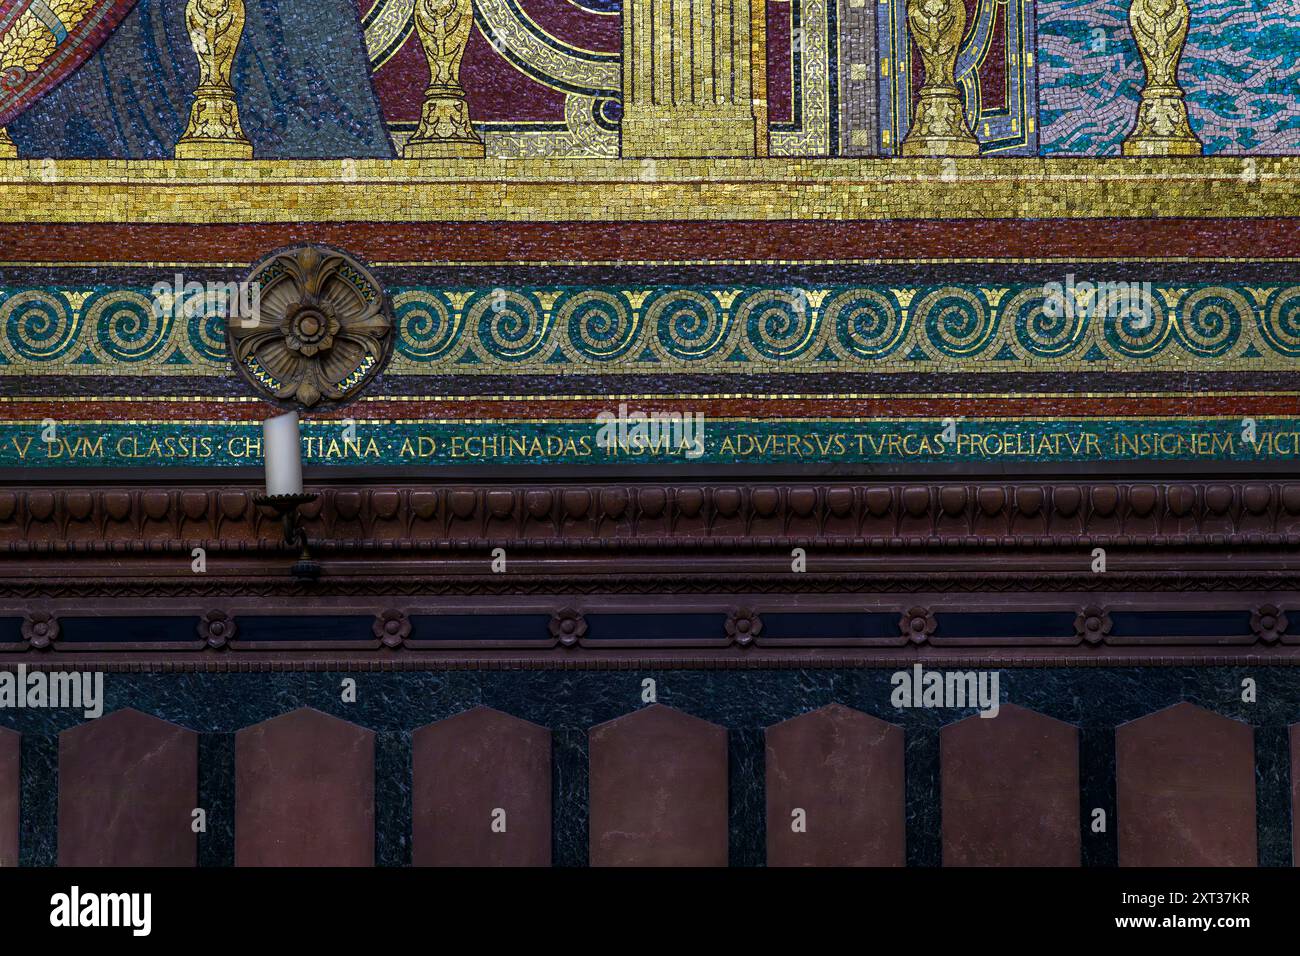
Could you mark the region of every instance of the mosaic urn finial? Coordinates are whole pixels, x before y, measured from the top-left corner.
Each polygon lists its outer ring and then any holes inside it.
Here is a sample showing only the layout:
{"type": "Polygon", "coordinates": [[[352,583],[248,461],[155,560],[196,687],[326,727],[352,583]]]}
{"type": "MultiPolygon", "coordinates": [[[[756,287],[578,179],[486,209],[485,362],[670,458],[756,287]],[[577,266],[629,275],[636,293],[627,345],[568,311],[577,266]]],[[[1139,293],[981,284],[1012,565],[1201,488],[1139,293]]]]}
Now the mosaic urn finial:
{"type": "Polygon", "coordinates": [[[1139,106],[1135,128],[1123,145],[1125,156],[1197,156],[1203,154],[1203,145],[1191,130],[1184,93],[1179,84],[1177,74],[1189,31],[1190,9],[1187,0],[1134,0],[1129,13],[1129,23],[1142,58],[1146,74],[1146,83],[1139,106]]]}
{"type": "Polygon", "coordinates": [[[967,124],[962,96],[956,85],[956,64],[967,21],[963,0],[907,0],[907,18],[910,31],[920,50],[925,73],[924,84],[920,91],[912,127],[900,148],[904,157],[975,157],[979,155],[979,143],[967,124]]]}
{"type": "Polygon", "coordinates": [[[430,82],[426,90],[419,126],[405,145],[403,155],[408,158],[482,158],[485,154],[484,144],[472,127],[464,90],[460,81],[460,67],[473,23],[473,0],[417,0],[414,9],[415,28],[429,64],[430,82]]]}
{"type": "Polygon", "coordinates": [[[232,66],[245,24],[245,0],[188,0],[185,16],[186,25],[199,66],[199,81],[195,91],[188,126],[174,149],[177,159],[252,159],[253,147],[243,132],[231,77],[232,66]]]}

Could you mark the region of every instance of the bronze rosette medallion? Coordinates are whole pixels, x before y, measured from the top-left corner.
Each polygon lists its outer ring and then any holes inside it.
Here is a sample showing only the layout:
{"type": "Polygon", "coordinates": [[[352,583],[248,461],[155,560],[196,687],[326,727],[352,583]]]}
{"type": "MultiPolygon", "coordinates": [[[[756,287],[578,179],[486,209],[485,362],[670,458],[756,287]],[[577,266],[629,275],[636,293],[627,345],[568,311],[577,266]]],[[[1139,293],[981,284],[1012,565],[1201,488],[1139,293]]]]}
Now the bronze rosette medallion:
{"type": "Polygon", "coordinates": [[[227,342],[234,365],[259,394],[278,403],[305,409],[324,409],[351,401],[384,369],[391,354],[396,331],[391,305],[382,286],[366,267],[344,252],[324,246],[305,246],[276,251],[259,262],[245,279],[248,295],[241,295],[241,307],[232,311],[227,320],[227,342]]]}

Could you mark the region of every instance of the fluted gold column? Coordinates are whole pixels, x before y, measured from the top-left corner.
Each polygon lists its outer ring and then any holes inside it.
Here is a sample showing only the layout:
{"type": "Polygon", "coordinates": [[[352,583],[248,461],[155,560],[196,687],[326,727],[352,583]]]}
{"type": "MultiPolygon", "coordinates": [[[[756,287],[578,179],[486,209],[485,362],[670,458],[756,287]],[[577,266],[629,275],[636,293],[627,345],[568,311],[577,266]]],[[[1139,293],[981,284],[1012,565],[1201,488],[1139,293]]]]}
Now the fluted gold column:
{"type": "Polygon", "coordinates": [[[751,42],[752,0],[624,0],[622,155],[626,157],[752,157],[756,154],[758,137],[751,42]]]}
{"type": "Polygon", "coordinates": [[[767,80],[766,0],[751,0],[751,72],[753,88],[753,109],[756,139],[756,156],[765,157],[769,155],[769,112],[767,80]]]}
{"type": "Polygon", "coordinates": [[[419,127],[404,146],[403,155],[409,158],[450,157],[481,158],[485,156],[485,145],[472,127],[464,90],[460,81],[460,69],[473,21],[472,0],[417,0],[414,10],[415,27],[429,64],[430,83],[426,90],[419,127]]]}
{"type": "Polygon", "coordinates": [[[907,0],[908,25],[921,53],[925,76],[918,100],[912,125],[901,147],[901,155],[908,157],[973,157],[979,155],[979,143],[967,124],[962,97],[956,85],[955,73],[960,44],[965,32],[967,17],[963,0],[907,0]]]}
{"type": "Polygon", "coordinates": [[[1129,22],[1146,71],[1146,83],[1138,110],[1135,128],[1123,145],[1123,154],[1130,156],[1194,156],[1203,154],[1203,145],[1191,130],[1185,99],[1177,74],[1189,31],[1190,9],[1187,0],[1134,0],[1129,11],[1129,22]]]}
{"type": "Polygon", "coordinates": [[[18,159],[18,152],[16,146],[4,127],[0,127],[0,159],[18,159]]]}
{"type": "Polygon", "coordinates": [[[199,82],[196,88],[188,126],[175,148],[175,157],[182,159],[252,159],[254,149],[242,130],[234,89],[230,81],[232,65],[245,23],[245,0],[189,0],[186,9],[186,24],[199,65],[199,82]]]}

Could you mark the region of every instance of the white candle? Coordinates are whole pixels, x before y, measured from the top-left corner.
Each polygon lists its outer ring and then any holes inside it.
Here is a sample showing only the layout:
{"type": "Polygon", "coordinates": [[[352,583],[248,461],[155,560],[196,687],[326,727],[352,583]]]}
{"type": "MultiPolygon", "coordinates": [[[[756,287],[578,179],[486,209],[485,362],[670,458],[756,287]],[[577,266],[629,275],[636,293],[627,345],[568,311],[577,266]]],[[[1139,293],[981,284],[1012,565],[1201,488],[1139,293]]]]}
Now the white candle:
{"type": "Polygon", "coordinates": [[[298,414],[296,411],[267,420],[264,424],[264,439],[263,443],[266,475],[266,492],[268,496],[294,495],[303,493],[301,457],[301,443],[298,414]]]}

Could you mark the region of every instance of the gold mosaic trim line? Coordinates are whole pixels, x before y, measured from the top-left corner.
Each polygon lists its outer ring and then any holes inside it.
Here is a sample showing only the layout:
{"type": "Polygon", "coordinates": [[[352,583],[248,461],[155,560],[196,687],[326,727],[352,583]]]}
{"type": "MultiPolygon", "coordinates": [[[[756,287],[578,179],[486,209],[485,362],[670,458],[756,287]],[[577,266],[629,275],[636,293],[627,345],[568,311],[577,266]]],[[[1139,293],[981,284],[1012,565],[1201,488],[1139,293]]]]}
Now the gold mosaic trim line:
{"type": "MultiPolygon", "coordinates": [[[[1201,415],[1190,413],[1186,415],[1079,416],[1050,414],[1026,416],[991,415],[970,416],[963,421],[975,424],[1001,422],[1036,422],[1065,423],[1112,422],[1134,420],[1146,423],[1227,422],[1230,431],[1235,430],[1240,420],[1239,416],[1217,414],[1201,415]]],[[[549,417],[534,418],[352,418],[357,426],[434,425],[511,425],[522,426],[555,425],[591,425],[596,420],[591,417],[549,417]]],[[[901,416],[782,416],[760,419],[738,416],[706,416],[706,422],[760,425],[770,423],[789,425],[830,423],[837,424],[891,424],[903,422],[929,423],[941,420],[937,414],[901,416]]],[[[253,421],[231,421],[219,419],[155,419],[71,419],[58,421],[59,427],[90,426],[178,426],[240,428],[261,428],[261,423],[253,421]]],[[[5,419],[2,425],[41,427],[45,419],[5,419]]],[[[1259,422],[1292,421],[1291,416],[1272,414],[1259,417],[1259,422]]]]}
{"type": "MultiPolygon", "coordinates": [[[[538,401],[627,401],[738,400],[761,401],[786,400],[905,400],[1084,399],[1162,398],[1185,399],[1230,398],[1275,398],[1300,397],[1300,391],[1160,391],[1099,392],[978,392],[956,393],[915,392],[841,393],[679,393],[613,394],[605,393],[525,395],[394,395],[361,397],[360,404],[417,402],[460,403],[538,401]]],[[[240,404],[265,405],[264,399],[245,396],[151,396],[147,398],[120,396],[0,396],[0,405],[41,403],[52,405],[113,403],[240,404]]]]}
{"type": "Polygon", "coordinates": [[[502,221],[512,222],[714,220],[718,221],[1039,218],[1211,218],[1290,217],[1300,215],[1300,157],[1196,158],[1109,159],[669,160],[338,160],[334,161],[116,160],[23,160],[0,163],[0,222],[63,223],[116,223],[423,222],[502,221]]]}
{"type": "MultiPolygon", "coordinates": [[[[776,259],[644,260],[618,259],[583,260],[371,260],[372,268],[395,268],[516,267],[539,268],[602,266],[705,267],[739,266],[940,265],[1044,265],[1059,266],[1063,263],[1132,264],[1133,257],[1070,257],[1048,258],[1000,258],[776,259]]],[[[82,260],[72,261],[0,260],[0,268],[43,268],[58,269],[77,268],[186,269],[249,268],[252,263],[248,261],[160,261],[82,260]]],[[[1226,257],[1218,258],[1141,256],[1141,264],[1248,264],[1300,262],[1300,257],[1226,257]]]]}

